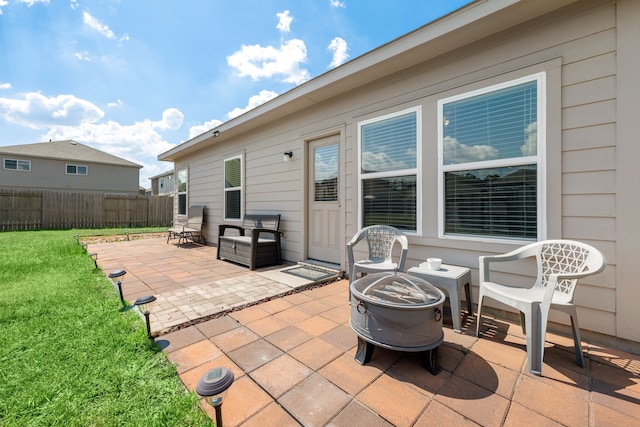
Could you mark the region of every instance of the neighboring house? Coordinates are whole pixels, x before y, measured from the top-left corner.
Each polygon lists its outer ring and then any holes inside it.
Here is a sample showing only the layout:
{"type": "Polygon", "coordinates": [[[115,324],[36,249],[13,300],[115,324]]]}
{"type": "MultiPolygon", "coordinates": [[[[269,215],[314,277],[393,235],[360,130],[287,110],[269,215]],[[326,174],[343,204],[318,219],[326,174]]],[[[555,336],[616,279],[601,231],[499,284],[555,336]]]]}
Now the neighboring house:
{"type": "Polygon", "coordinates": [[[174,170],[170,170],[163,173],[149,178],[151,181],[151,195],[173,195],[174,187],[174,170]]]}
{"type": "MultiPolygon", "coordinates": [[[[472,267],[475,286],[479,255],[503,253],[532,241],[559,238],[576,239],[594,245],[604,253],[609,263],[604,273],[584,279],[576,293],[581,328],[589,335],[622,347],[640,348],[640,330],[637,325],[640,288],[637,284],[640,226],[638,116],[640,109],[640,57],[638,53],[640,2],[636,0],[508,0],[475,2],[303,84],[250,111],[159,155],[160,160],[173,162],[179,181],[176,215],[185,214],[188,205],[207,204],[205,239],[215,243],[219,223],[235,223],[246,213],[282,213],[283,258],[292,262],[313,258],[346,266],[345,244],[361,227],[376,223],[389,224],[404,230],[410,241],[408,268],[436,255],[448,263],[472,267]]],[[[502,277],[521,284],[531,280],[534,266],[526,271],[504,271],[502,277]]],[[[552,314],[554,327],[567,331],[567,316],[552,314]]]]}
{"type": "Polygon", "coordinates": [[[67,191],[79,191],[126,194],[135,195],[139,193],[139,171],[143,166],[74,141],[68,140],[0,147],[0,157],[2,164],[0,171],[0,188],[67,191]]]}

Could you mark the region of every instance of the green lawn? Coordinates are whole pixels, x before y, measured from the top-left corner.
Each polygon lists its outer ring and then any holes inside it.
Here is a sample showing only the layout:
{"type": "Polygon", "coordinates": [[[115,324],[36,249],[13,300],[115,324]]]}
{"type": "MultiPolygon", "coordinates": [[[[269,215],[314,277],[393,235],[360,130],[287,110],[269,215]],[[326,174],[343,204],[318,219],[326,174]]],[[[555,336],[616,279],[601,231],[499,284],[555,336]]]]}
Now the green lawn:
{"type": "MultiPolygon", "coordinates": [[[[169,363],[160,349],[147,338],[145,324],[134,310],[121,311],[119,296],[103,272],[94,269],[94,263],[75,239],[73,235],[108,234],[124,233],[124,230],[71,230],[65,231],[9,232],[0,233],[0,426],[204,426],[212,424],[198,405],[196,395],[187,392],[178,377],[174,366],[169,363]]],[[[145,231],[160,231],[164,229],[149,229],[145,231]]]]}

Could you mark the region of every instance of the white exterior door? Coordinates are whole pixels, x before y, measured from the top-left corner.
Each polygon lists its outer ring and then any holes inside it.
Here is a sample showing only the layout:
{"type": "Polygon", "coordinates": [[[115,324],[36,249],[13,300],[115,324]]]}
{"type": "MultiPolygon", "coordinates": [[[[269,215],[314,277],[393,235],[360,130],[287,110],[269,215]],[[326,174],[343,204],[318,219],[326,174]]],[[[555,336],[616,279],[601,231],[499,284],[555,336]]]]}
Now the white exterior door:
{"type": "Polygon", "coordinates": [[[308,238],[308,257],[316,260],[340,264],[340,231],[341,227],[340,204],[340,161],[339,157],[340,135],[335,135],[310,142],[309,148],[309,189],[308,238]]]}

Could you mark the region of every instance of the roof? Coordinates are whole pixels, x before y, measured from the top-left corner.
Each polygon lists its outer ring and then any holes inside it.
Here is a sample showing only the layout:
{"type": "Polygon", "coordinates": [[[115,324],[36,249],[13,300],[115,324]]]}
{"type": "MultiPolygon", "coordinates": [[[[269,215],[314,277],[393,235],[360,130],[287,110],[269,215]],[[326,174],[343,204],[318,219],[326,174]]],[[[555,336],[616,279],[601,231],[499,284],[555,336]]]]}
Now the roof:
{"type": "Polygon", "coordinates": [[[162,177],[174,175],[174,170],[172,169],[170,170],[169,170],[151,177],[149,177],[150,180],[157,179],[162,177]]]}
{"type": "Polygon", "coordinates": [[[112,155],[72,140],[65,140],[63,141],[57,141],[19,145],[0,147],[0,154],[37,158],[55,159],[69,161],[74,161],[98,164],[104,164],[121,166],[142,168],[143,166],[116,156],[112,155]]]}
{"type": "Polygon", "coordinates": [[[287,116],[393,74],[422,62],[430,60],[476,41],[581,0],[476,0],[464,7],[308,81],[251,110],[189,140],[159,155],[158,159],[162,161],[172,161],[208,145],[225,141],[244,132],[281,119],[287,116]]]}

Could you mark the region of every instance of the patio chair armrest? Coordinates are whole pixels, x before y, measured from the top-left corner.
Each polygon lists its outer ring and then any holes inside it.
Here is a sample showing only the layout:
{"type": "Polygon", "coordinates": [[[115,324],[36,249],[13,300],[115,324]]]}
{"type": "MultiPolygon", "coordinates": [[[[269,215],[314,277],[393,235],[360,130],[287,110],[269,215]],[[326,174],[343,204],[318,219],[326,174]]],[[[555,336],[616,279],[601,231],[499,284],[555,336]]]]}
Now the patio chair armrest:
{"type": "Polygon", "coordinates": [[[490,282],[490,268],[489,264],[493,262],[505,262],[514,261],[520,258],[518,253],[514,253],[517,251],[512,251],[512,252],[505,254],[489,256],[479,256],[479,278],[480,282],[490,282]]]}
{"type": "Polygon", "coordinates": [[[261,233],[266,233],[273,234],[275,240],[279,240],[283,232],[278,230],[259,228],[253,228],[255,229],[251,229],[252,235],[252,240],[257,240],[259,237],[261,233]]]}
{"type": "Polygon", "coordinates": [[[233,229],[237,230],[240,236],[244,236],[245,232],[243,228],[240,226],[228,224],[220,224],[219,227],[219,236],[223,236],[226,230],[229,229],[233,229]]]}

